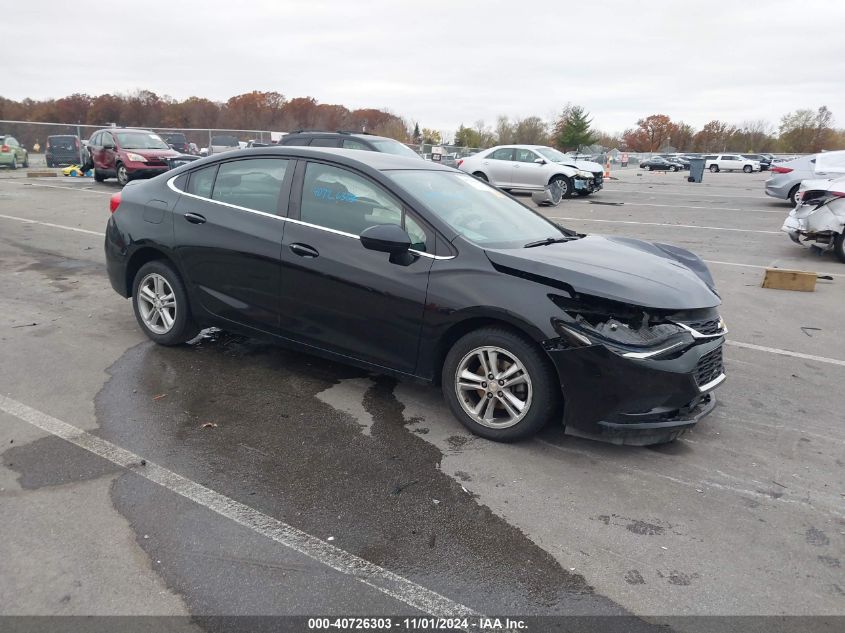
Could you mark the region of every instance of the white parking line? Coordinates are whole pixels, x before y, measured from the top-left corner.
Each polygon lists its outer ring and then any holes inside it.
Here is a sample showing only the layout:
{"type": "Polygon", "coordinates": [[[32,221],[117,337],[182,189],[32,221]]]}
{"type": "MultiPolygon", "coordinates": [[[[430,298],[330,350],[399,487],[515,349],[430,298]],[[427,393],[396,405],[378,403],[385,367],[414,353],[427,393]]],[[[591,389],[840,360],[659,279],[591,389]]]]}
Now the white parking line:
{"type": "Polygon", "coordinates": [[[469,617],[478,615],[475,611],[379,566],[336,547],[322,540],[154,463],[147,461],[142,465],[142,457],[65,422],[0,394],[0,410],[107,460],[204,507],[288,548],[294,550],[414,608],[428,614],[440,617],[469,617]]]}
{"type": "Polygon", "coordinates": [[[566,217],[555,217],[549,216],[550,219],[556,220],[597,222],[635,225],[656,226],[710,230],[737,232],[746,232],[763,234],[782,235],[782,231],[771,231],[748,229],[692,225],[633,221],[588,218],[566,217]]]}
{"type": "Polygon", "coordinates": [[[13,216],[4,215],[0,214],[0,219],[4,219],[17,221],[29,224],[34,224],[76,232],[94,235],[102,237],[105,233],[78,228],[30,219],[13,216]]]}
{"type": "Polygon", "coordinates": [[[700,193],[695,191],[679,192],[675,192],[663,191],[658,189],[640,190],[610,189],[604,188],[601,191],[612,193],[635,193],[657,195],[673,195],[680,196],[703,197],[743,198],[761,200],[763,196],[742,195],[728,194],[712,194],[700,193]]]}
{"type": "Polygon", "coordinates": [[[758,351],[819,362],[845,367],[845,361],[821,356],[807,354],[776,348],[747,343],[730,340],[726,340],[725,343],[732,346],[758,351]]]}
{"type": "MultiPolygon", "coordinates": [[[[790,212],[786,210],[755,209],[724,207],[696,206],[652,203],[645,203],[626,201],[619,205],[609,204],[605,206],[643,207],[649,207],[714,211],[728,211],[740,213],[768,213],[777,214],[785,217],[790,212]]],[[[600,206],[604,206],[599,200],[594,201],[589,201],[579,202],[583,205],[600,206]]]]}
{"type": "Polygon", "coordinates": [[[110,196],[117,192],[102,191],[72,186],[51,185],[29,182],[17,182],[6,180],[0,180],[0,183],[16,185],[28,187],[34,187],[70,190],[79,192],[110,196]]]}

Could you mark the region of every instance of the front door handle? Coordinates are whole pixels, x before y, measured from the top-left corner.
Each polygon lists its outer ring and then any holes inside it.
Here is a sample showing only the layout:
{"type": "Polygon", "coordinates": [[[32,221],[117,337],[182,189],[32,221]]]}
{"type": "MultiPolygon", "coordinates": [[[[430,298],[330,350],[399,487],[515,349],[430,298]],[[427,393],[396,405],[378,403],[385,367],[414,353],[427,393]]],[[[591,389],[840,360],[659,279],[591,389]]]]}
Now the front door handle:
{"type": "Polygon", "coordinates": [[[206,222],[206,218],[200,214],[190,212],[183,214],[187,221],[193,224],[202,224],[206,222]]]}
{"type": "Polygon", "coordinates": [[[319,252],[314,248],[305,244],[297,243],[292,243],[289,247],[292,252],[297,255],[303,257],[311,258],[315,258],[319,256],[319,252]]]}

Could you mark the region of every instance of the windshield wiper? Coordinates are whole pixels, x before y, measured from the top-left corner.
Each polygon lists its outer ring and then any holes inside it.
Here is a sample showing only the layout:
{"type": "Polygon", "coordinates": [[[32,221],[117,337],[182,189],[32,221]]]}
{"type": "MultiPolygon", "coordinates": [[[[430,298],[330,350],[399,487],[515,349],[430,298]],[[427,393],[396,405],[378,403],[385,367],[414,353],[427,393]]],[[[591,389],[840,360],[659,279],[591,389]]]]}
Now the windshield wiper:
{"type": "Polygon", "coordinates": [[[570,236],[564,236],[562,237],[550,237],[528,243],[524,245],[524,248],[529,248],[548,245],[556,243],[567,242],[577,238],[570,236]]]}

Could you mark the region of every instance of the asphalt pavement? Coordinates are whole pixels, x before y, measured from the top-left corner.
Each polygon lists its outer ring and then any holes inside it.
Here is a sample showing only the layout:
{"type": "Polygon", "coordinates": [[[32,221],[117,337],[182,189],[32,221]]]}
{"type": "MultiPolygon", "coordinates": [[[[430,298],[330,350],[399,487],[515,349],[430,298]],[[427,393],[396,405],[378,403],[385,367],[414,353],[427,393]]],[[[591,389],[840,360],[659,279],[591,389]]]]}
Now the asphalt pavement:
{"type": "MultiPolygon", "coordinates": [[[[508,446],[473,437],[451,416],[436,389],[377,375],[214,330],[185,348],[159,348],[138,330],[130,304],[112,291],[105,275],[102,244],[109,197],[119,187],[82,178],[0,179],[0,512],[0,615],[177,615],[186,630],[215,629],[214,615],[422,615],[430,612],[526,616],[629,615],[628,626],[645,630],[671,616],[845,616],[845,478],[845,417],[842,412],[845,347],[841,318],[845,264],[793,244],[779,229],[790,206],[763,196],[764,174],[705,174],[704,184],[687,183],[683,174],[642,173],[631,167],[589,198],[574,198],[541,212],[580,232],[631,236],[685,246],[706,259],[718,284],[730,333],[725,353],[729,379],[718,391],[718,407],[691,432],[672,444],[652,448],[618,447],[566,435],[551,427],[536,438],[508,446]],[[767,265],[832,274],[811,293],[769,290],[759,287],[767,265]]],[[[670,620],[677,630],[696,629],[694,618],[670,620]]]]}

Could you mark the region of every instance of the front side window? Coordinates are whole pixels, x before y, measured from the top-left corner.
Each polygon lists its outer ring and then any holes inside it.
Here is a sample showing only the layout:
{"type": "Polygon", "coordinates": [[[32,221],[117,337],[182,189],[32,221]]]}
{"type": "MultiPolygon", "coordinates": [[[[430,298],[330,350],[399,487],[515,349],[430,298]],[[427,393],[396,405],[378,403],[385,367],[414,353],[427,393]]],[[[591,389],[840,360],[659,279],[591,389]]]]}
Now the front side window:
{"type": "Polygon", "coordinates": [[[491,153],[487,158],[496,160],[513,161],[513,156],[514,150],[511,148],[501,148],[491,153]]]}
{"type": "Polygon", "coordinates": [[[288,164],[286,159],[252,159],[227,162],[220,165],[214,184],[211,198],[221,202],[268,213],[277,213],[282,185],[288,164]]]}
{"type": "Polygon", "coordinates": [[[107,132],[102,134],[101,143],[104,146],[108,144],[115,145],[114,139],[110,133],[107,132]]]}
{"type": "Polygon", "coordinates": [[[411,218],[406,216],[400,203],[379,186],[364,177],[342,168],[316,163],[309,163],[306,168],[301,201],[300,219],[304,222],[358,236],[366,229],[379,224],[395,224],[404,227],[411,237],[413,249],[425,251],[425,230],[411,218]]]}
{"type": "Polygon", "coordinates": [[[532,163],[539,157],[533,151],[525,149],[516,149],[516,161],[524,163],[532,163]]]}
{"type": "Polygon", "coordinates": [[[420,201],[431,213],[467,239],[485,248],[516,248],[530,242],[565,235],[561,229],[549,221],[493,187],[467,174],[452,171],[428,170],[403,170],[384,172],[395,182],[420,201]]]}

